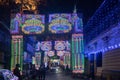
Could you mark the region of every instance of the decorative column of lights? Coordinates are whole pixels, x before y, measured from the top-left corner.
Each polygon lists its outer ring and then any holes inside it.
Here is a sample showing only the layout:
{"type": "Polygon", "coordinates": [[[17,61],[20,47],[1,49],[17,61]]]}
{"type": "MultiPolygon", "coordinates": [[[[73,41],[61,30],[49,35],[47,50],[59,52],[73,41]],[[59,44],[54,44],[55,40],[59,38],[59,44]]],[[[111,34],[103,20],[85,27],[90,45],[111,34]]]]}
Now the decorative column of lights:
{"type": "Polygon", "coordinates": [[[81,40],[79,36],[78,38],[78,69],[80,69],[80,67],[81,55],[80,53],[81,49],[80,50],[81,46],[80,42],[81,40]]]}
{"type": "Polygon", "coordinates": [[[74,55],[75,63],[74,67],[76,70],[76,45],[75,47],[76,43],[76,38],[74,38],[74,53],[75,57],[74,55]]]}
{"type": "Polygon", "coordinates": [[[72,38],[72,70],[76,69],[75,68],[75,48],[74,50],[75,45],[74,47],[75,41],[74,43],[74,38],[72,38]]]}
{"type": "Polygon", "coordinates": [[[64,63],[64,66],[66,66],[66,55],[64,55],[64,61],[63,59],[64,63]]]}
{"type": "Polygon", "coordinates": [[[78,38],[76,37],[75,39],[76,43],[75,47],[76,45],[76,58],[75,56],[76,62],[76,70],[78,67],[78,38]]]}
{"type": "Polygon", "coordinates": [[[63,57],[65,57],[65,65],[66,67],[68,63],[67,59],[68,60],[67,54],[63,57]]]}
{"type": "Polygon", "coordinates": [[[13,70],[16,64],[20,64],[20,67],[22,71],[23,59],[23,53],[22,55],[23,51],[23,36],[19,35],[14,35],[16,36],[12,36],[12,44],[11,42],[12,46],[11,50],[12,48],[11,55],[11,70],[13,70]]]}
{"type": "Polygon", "coordinates": [[[35,52],[35,67],[38,69],[40,67],[41,63],[41,53],[39,52],[35,52]]]}
{"type": "Polygon", "coordinates": [[[71,64],[70,63],[71,56],[69,52],[69,68],[71,64]]]}
{"type": "Polygon", "coordinates": [[[45,51],[44,56],[44,63],[47,63],[48,61],[47,51],[46,53],[45,51]]]}
{"type": "Polygon", "coordinates": [[[66,56],[66,63],[68,66],[69,68],[70,66],[70,53],[66,53],[65,58],[66,56]]]}
{"type": "Polygon", "coordinates": [[[85,72],[83,71],[84,69],[84,50],[83,46],[84,48],[83,43],[83,34],[73,34],[72,37],[72,67],[74,64],[74,66],[73,70],[76,72],[81,73],[85,72]],[[73,63],[73,61],[74,61],[74,62],[73,63]],[[75,71],[75,70],[76,70],[77,71],[75,71]]]}
{"type": "Polygon", "coordinates": [[[81,44],[80,47],[81,45],[80,49],[81,47],[80,51],[81,49],[80,54],[80,61],[81,59],[80,65],[80,69],[83,69],[81,70],[83,73],[84,65],[84,47],[83,36],[81,36],[80,39],[81,39],[80,44],[81,44]]]}

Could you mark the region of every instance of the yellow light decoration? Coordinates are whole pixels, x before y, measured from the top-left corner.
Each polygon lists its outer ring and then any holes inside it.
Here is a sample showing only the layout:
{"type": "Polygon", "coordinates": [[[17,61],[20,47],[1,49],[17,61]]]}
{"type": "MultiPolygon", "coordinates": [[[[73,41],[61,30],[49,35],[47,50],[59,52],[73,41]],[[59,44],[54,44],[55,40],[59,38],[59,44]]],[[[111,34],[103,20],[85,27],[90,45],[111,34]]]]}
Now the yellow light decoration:
{"type": "MultiPolygon", "coordinates": [[[[32,19],[28,20],[25,21],[25,24],[23,24],[23,26],[22,26],[22,30],[25,34],[30,34],[31,32],[29,30],[27,31],[25,30],[26,27],[32,28],[33,30],[31,30],[35,32],[35,34],[41,34],[42,32],[44,32],[45,29],[44,29],[45,26],[42,23],[41,21],[33,18],[32,19]],[[42,30],[35,31],[37,30],[37,27],[42,28],[42,30]],[[33,28],[32,27],[33,27],[33,28]]],[[[29,16],[30,17],[30,16],[29,16]]]]}
{"type": "Polygon", "coordinates": [[[41,3],[40,2],[39,0],[15,0],[16,5],[17,4],[21,4],[22,5],[21,9],[22,7],[22,10],[30,10],[34,11],[37,10],[37,6],[41,3]]]}
{"type": "Polygon", "coordinates": [[[69,29],[62,31],[65,33],[69,32],[72,28],[72,26],[68,20],[63,18],[59,18],[52,20],[49,26],[49,30],[53,33],[57,33],[57,30],[52,30],[52,27],[55,25],[65,25],[69,27],[69,29]]]}

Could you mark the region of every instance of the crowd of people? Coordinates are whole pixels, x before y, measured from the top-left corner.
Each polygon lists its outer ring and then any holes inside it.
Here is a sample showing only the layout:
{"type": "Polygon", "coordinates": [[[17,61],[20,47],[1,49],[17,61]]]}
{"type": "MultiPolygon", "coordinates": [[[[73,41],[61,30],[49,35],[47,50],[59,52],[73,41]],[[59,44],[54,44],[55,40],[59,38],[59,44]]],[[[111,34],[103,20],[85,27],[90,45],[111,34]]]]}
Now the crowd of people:
{"type": "Polygon", "coordinates": [[[13,73],[20,79],[18,80],[37,80],[35,79],[41,80],[45,80],[46,75],[46,71],[48,70],[47,66],[46,68],[44,64],[40,65],[39,69],[36,69],[35,66],[32,66],[32,68],[29,72],[28,74],[21,74],[21,72],[19,68],[20,67],[19,64],[16,64],[16,66],[14,70],[13,69],[13,73]]]}

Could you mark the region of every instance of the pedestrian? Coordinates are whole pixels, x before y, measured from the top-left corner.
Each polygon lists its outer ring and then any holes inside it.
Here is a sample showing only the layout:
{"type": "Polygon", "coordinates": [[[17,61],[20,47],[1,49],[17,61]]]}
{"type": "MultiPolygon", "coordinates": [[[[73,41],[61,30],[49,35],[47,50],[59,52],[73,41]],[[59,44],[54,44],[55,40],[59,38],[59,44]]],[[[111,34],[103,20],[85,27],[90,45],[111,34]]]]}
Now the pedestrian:
{"type": "Polygon", "coordinates": [[[36,75],[37,71],[34,65],[32,65],[32,69],[30,75],[31,73],[31,78],[34,80],[35,80],[37,76],[36,75]]]}
{"type": "Polygon", "coordinates": [[[16,66],[14,70],[13,69],[13,73],[20,79],[18,80],[22,80],[22,77],[20,73],[20,65],[18,64],[16,64],[16,66]]]}
{"type": "Polygon", "coordinates": [[[39,79],[41,80],[45,80],[46,73],[46,69],[44,64],[40,66],[39,71],[39,79]]]}

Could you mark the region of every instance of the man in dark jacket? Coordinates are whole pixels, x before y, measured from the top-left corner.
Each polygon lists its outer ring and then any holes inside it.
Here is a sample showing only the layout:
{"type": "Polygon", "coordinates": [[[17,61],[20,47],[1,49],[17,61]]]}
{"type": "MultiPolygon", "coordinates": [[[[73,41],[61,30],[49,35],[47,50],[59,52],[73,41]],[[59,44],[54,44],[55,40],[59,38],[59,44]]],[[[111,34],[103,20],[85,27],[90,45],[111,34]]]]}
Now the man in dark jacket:
{"type": "Polygon", "coordinates": [[[13,72],[19,79],[19,80],[23,80],[21,79],[20,68],[19,70],[20,65],[18,64],[16,64],[16,66],[13,72]]]}
{"type": "Polygon", "coordinates": [[[45,65],[41,65],[39,69],[39,74],[40,78],[39,76],[40,80],[45,80],[46,72],[46,70],[45,65]]]}

